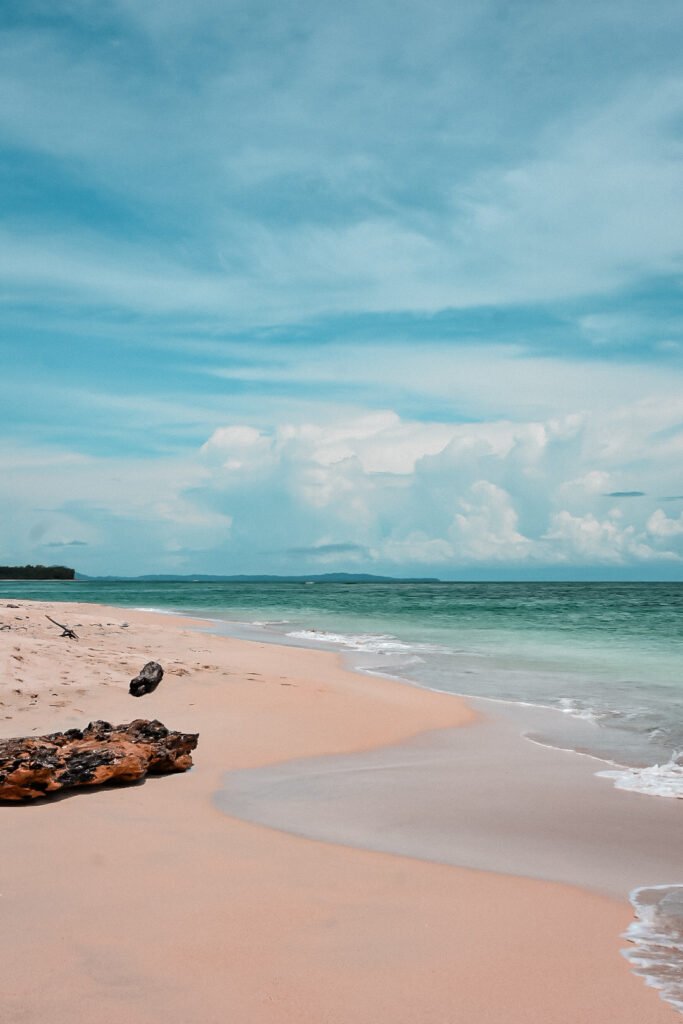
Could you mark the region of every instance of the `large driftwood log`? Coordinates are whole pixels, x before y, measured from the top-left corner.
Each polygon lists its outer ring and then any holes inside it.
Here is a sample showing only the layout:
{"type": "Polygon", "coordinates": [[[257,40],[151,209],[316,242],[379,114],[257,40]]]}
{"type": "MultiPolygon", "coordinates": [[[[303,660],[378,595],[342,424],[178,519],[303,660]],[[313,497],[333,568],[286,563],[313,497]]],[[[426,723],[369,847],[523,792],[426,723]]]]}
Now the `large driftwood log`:
{"type": "Polygon", "coordinates": [[[186,734],[168,730],[160,721],[139,719],[127,724],[115,726],[103,721],[92,722],[83,730],[74,729],[42,736],[0,740],[0,800],[17,801],[42,797],[68,787],[93,786],[108,782],[132,782],[147,775],[186,771],[192,764],[191,751],[197,747],[198,734],[186,734]]]}

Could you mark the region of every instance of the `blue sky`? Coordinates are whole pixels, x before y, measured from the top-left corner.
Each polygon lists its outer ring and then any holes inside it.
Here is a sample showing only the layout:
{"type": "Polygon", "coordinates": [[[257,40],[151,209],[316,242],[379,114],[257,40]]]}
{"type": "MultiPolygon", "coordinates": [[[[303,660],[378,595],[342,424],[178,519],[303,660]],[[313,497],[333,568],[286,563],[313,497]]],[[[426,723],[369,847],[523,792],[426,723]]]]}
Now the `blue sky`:
{"type": "Polygon", "coordinates": [[[683,17],[678,3],[609,2],[329,3],[148,0],[5,0],[0,9],[0,310],[0,562],[66,562],[86,573],[371,571],[462,578],[683,578],[683,390],[682,263],[683,17]]]}

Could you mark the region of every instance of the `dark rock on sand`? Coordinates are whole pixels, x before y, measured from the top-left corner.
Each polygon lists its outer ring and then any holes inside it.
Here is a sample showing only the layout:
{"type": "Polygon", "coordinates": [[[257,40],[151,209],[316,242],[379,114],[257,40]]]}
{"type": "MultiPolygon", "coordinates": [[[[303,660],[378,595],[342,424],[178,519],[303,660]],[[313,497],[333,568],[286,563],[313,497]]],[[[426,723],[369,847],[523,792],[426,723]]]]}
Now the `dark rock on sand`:
{"type": "Polygon", "coordinates": [[[149,774],[160,774],[185,771],[192,765],[191,751],[197,747],[198,734],[187,734],[168,730],[160,721],[139,719],[130,723],[115,726],[103,721],[92,722],[83,730],[73,729],[37,737],[14,738],[0,741],[0,800],[17,801],[39,798],[69,787],[92,786],[108,782],[133,782],[149,774]]]}
{"type": "Polygon", "coordinates": [[[157,688],[163,677],[164,671],[162,667],[156,662],[152,661],[146,664],[141,671],[130,683],[129,692],[132,696],[139,697],[152,692],[157,688]]]}

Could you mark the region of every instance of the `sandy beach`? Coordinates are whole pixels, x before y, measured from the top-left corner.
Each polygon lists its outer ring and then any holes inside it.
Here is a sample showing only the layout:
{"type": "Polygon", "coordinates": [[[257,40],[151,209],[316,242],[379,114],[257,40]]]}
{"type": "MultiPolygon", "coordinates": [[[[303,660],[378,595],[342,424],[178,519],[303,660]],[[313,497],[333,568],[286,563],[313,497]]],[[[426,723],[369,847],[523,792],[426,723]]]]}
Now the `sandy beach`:
{"type": "Polygon", "coordinates": [[[158,718],[170,728],[200,733],[194,768],[186,774],[150,779],[139,785],[87,791],[31,805],[1,806],[3,863],[0,905],[0,942],[4,980],[0,1009],[2,1024],[72,1023],[75,1019],[140,1024],[235,1021],[241,1024],[485,1024],[672,1023],[681,1017],[631,972],[620,952],[632,913],[628,902],[567,885],[469,869],[301,838],[228,816],[215,803],[226,773],[304,758],[372,751],[439,729],[464,729],[471,743],[479,726],[477,715],[458,698],[347,671],[335,654],[228,639],[199,631],[204,623],[126,609],[2,599],[0,605],[2,684],[0,718],[1,736],[27,735],[84,725],[93,718],[125,723],[137,717],[158,718]],[[152,657],[166,668],[158,691],[137,700],[128,695],[128,681],[152,657]],[[78,630],[79,642],[62,639],[46,613],[78,630]]]}

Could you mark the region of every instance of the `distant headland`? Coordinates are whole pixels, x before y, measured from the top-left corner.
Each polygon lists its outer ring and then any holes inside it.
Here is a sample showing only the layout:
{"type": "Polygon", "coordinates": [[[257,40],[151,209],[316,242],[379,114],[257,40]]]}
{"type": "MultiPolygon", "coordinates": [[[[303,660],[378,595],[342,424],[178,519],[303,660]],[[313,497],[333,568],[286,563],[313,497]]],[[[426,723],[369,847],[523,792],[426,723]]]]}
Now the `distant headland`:
{"type": "Polygon", "coordinates": [[[334,573],[307,575],[207,575],[199,574],[177,575],[170,574],[162,575],[145,575],[133,577],[119,576],[89,577],[77,572],[75,579],[85,581],[129,581],[169,583],[174,582],[187,583],[191,582],[214,583],[385,583],[437,583],[442,581],[436,578],[400,578],[368,574],[334,573]]]}
{"type": "Polygon", "coordinates": [[[27,565],[23,566],[0,566],[0,580],[73,580],[76,574],[73,568],[62,566],[27,565]]]}

